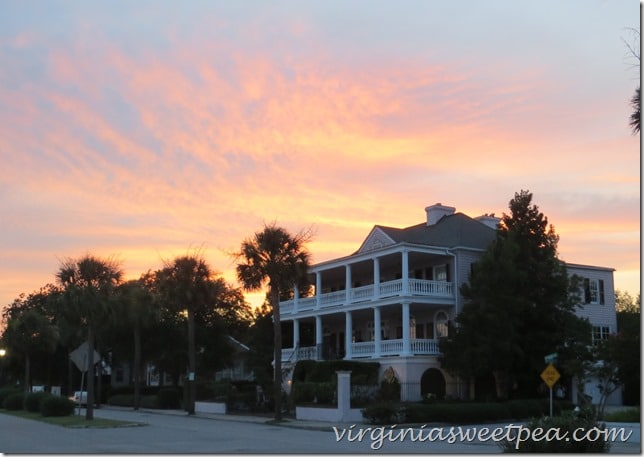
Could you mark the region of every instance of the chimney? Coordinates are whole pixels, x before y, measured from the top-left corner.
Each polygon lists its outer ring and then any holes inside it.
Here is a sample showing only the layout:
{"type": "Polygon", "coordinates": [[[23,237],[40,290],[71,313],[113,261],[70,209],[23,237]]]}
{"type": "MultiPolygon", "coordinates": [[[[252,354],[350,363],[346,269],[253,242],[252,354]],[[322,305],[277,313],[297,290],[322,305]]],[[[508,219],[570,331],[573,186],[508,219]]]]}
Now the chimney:
{"type": "Polygon", "coordinates": [[[454,214],[455,210],[455,207],[443,206],[440,202],[435,204],[427,207],[425,209],[427,216],[427,226],[435,225],[441,218],[445,216],[454,214]]]}
{"type": "Polygon", "coordinates": [[[474,218],[474,219],[495,230],[498,228],[498,224],[500,223],[501,219],[501,218],[496,217],[495,218],[494,213],[489,214],[485,214],[474,218]]]}

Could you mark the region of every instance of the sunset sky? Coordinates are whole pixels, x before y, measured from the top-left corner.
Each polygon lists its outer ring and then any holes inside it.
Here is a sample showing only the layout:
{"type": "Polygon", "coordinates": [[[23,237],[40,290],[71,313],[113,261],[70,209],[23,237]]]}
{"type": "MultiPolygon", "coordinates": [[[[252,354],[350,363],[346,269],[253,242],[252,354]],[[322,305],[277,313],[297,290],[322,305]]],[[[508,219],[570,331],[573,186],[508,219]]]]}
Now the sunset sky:
{"type": "MultiPolygon", "coordinates": [[[[630,100],[640,78],[623,40],[638,43],[628,28],[639,28],[639,0],[522,1],[371,1],[16,1],[0,0],[0,307],[51,282],[62,260],[87,253],[120,259],[127,278],[134,278],[176,256],[200,250],[213,268],[236,286],[235,263],[229,254],[266,223],[274,222],[292,231],[311,228],[315,234],[309,246],[315,263],[355,252],[374,224],[404,227],[424,221],[424,207],[439,202],[471,216],[508,212],[508,202],[521,188],[529,190],[560,236],[559,255],[568,262],[614,267],[616,288],[638,294],[640,281],[640,139],[629,131],[630,100]]],[[[261,302],[261,294],[247,297],[253,303],[261,302]]]]}

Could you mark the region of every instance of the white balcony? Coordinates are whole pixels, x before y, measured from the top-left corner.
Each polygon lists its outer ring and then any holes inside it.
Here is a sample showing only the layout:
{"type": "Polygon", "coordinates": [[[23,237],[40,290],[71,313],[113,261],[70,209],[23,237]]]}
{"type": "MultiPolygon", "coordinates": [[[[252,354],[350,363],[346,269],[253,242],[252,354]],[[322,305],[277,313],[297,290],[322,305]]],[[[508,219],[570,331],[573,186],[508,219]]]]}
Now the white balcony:
{"type": "MultiPolygon", "coordinates": [[[[454,295],[454,283],[450,282],[418,279],[408,279],[406,292],[403,278],[391,281],[381,282],[378,286],[370,285],[349,289],[350,300],[347,304],[347,294],[345,290],[321,294],[319,298],[319,309],[339,306],[397,296],[404,297],[431,297],[453,299],[454,295]]],[[[318,297],[299,298],[296,311],[295,300],[288,300],[280,303],[280,314],[287,314],[316,309],[318,297]]]]}
{"type": "MultiPolygon", "coordinates": [[[[315,345],[310,347],[288,348],[282,350],[282,361],[294,363],[299,360],[322,360],[321,352],[315,345]]],[[[438,339],[410,339],[411,354],[416,355],[431,355],[435,356],[440,355],[438,339]]],[[[375,341],[369,341],[367,342],[357,342],[351,344],[351,359],[358,359],[371,358],[375,356],[377,350],[375,341]]],[[[402,339],[394,339],[380,341],[380,356],[396,356],[403,355],[404,344],[402,339]]]]}

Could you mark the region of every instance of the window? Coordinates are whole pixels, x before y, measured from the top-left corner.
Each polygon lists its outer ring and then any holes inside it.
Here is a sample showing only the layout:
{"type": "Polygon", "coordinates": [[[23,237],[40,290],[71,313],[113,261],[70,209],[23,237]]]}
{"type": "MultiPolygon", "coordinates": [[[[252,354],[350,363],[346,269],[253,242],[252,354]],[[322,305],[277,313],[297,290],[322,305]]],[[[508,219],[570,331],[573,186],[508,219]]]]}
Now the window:
{"type": "Polygon", "coordinates": [[[448,337],[448,318],[445,312],[439,312],[436,317],[436,338],[448,337]]]}
{"type": "Polygon", "coordinates": [[[423,324],[416,324],[416,328],[415,333],[416,331],[416,338],[420,339],[424,339],[425,337],[425,331],[424,333],[425,325],[423,324]]]}
{"type": "Polygon", "coordinates": [[[434,280],[437,281],[447,281],[447,265],[440,265],[434,267],[434,280]]]}
{"type": "Polygon", "coordinates": [[[595,279],[584,278],[584,302],[587,304],[605,304],[604,281],[595,279]]]}
{"type": "Polygon", "coordinates": [[[607,339],[610,333],[609,331],[609,327],[607,326],[593,326],[592,341],[593,345],[596,345],[600,342],[607,339]]]}

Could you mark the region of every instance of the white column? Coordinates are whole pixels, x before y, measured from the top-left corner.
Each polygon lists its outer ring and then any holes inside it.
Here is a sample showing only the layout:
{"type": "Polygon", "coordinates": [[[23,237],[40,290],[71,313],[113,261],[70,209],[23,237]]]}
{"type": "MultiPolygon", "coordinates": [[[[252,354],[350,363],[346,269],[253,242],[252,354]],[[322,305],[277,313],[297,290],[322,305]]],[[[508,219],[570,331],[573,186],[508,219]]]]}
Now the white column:
{"type": "Polygon", "coordinates": [[[351,283],[352,279],[351,278],[351,267],[348,263],[345,267],[345,282],[346,300],[345,305],[349,305],[351,301],[351,288],[352,284],[351,283]]]}
{"type": "Polygon", "coordinates": [[[380,290],[379,286],[380,282],[380,277],[379,260],[377,257],[373,259],[374,277],[374,290],[373,299],[377,300],[380,296],[380,290]]]}
{"type": "Polygon", "coordinates": [[[352,316],[350,310],[345,313],[345,360],[348,360],[352,358],[352,316]]]}
{"type": "Polygon", "coordinates": [[[320,308],[321,300],[321,294],[322,284],[321,274],[320,272],[316,272],[316,284],[315,288],[316,296],[316,308],[318,309],[320,308]]]}
{"type": "Polygon", "coordinates": [[[293,313],[297,313],[298,312],[299,302],[299,290],[297,285],[295,283],[294,288],[294,298],[293,313]]]}
{"type": "Polygon", "coordinates": [[[408,250],[403,250],[402,255],[402,266],[403,294],[405,296],[409,295],[409,273],[408,254],[408,250]]]}
{"type": "Polygon", "coordinates": [[[336,371],[337,375],[337,395],[338,411],[339,409],[342,422],[349,420],[350,402],[350,394],[351,390],[350,383],[350,379],[351,371],[336,371]]]}
{"type": "Polygon", "coordinates": [[[315,326],[316,324],[315,330],[316,346],[317,360],[322,360],[323,331],[322,323],[322,319],[319,315],[315,317],[315,326]]]}
{"type": "Polygon", "coordinates": [[[294,318],[293,323],[293,348],[296,349],[299,345],[299,341],[300,337],[299,332],[299,320],[294,318]]]}
{"type": "Polygon", "coordinates": [[[381,338],[382,337],[381,330],[381,315],[379,307],[374,307],[374,357],[380,357],[381,351],[381,338]]]}
{"type": "Polygon", "coordinates": [[[409,302],[402,302],[402,318],[403,354],[401,355],[411,355],[410,326],[410,315],[409,302]]]}

